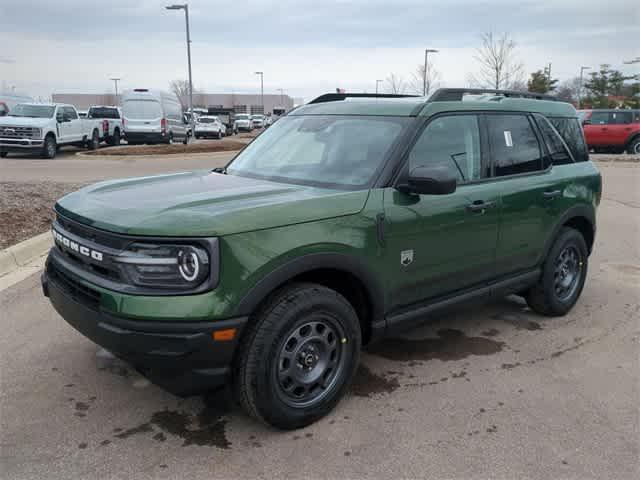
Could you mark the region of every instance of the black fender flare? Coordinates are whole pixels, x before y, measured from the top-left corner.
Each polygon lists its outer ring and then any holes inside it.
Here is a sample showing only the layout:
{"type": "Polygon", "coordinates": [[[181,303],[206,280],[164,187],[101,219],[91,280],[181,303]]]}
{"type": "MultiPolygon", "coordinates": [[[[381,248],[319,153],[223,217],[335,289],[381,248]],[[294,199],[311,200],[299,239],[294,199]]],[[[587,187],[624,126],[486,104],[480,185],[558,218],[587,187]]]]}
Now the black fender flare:
{"type": "MultiPolygon", "coordinates": [[[[562,214],[554,226],[550,234],[546,239],[543,251],[543,257],[541,258],[539,263],[543,263],[547,253],[562,227],[571,219],[581,217],[586,219],[591,225],[593,235],[595,239],[596,227],[596,221],[595,208],[589,204],[579,204],[571,207],[562,214]]],[[[589,252],[591,254],[591,247],[589,252]]]]}
{"type": "Polygon", "coordinates": [[[364,287],[371,306],[371,326],[373,334],[384,329],[385,295],[381,283],[366,264],[355,256],[341,253],[328,252],[303,255],[280,266],[269,273],[255,284],[245,295],[235,308],[233,316],[249,316],[271,292],[297,276],[318,269],[329,269],[341,271],[351,274],[359,280],[364,287]]]}

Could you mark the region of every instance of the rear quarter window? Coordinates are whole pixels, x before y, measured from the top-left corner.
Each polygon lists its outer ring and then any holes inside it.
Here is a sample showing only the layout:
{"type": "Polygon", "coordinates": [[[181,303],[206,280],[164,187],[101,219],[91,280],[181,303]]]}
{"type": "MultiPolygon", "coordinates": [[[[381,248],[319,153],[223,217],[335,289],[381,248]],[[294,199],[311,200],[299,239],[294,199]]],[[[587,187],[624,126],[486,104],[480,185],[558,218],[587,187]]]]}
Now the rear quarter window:
{"type": "Polygon", "coordinates": [[[563,139],[573,155],[575,162],[589,161],[589,156],[581,124],[578,118],[554,117],[547,117],[547,118],[563,139]]]}

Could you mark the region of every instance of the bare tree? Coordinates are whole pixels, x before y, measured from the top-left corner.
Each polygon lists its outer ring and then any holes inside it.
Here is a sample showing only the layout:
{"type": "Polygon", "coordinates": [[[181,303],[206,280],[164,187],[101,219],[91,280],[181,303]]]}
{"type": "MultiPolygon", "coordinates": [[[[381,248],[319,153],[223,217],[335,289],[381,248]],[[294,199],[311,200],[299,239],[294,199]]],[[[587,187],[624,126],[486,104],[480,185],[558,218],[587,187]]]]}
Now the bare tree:
{"type": "Polygon", "coordinates": [[[554,93],[560,99],[564,101],[572,103],[577,104],[581,91],[581,82],[579,77],[574,77],[563,82],[558,86],[554,93]]]}
{"type": "MultiPolygon", "coordinates": [[[[411,74],[408,86],[409,93],[423,96],[424,77],[425,67],[423,64],[417,66],[415,71],[411,74]]],[[[435,90],[440,86],[441,74],[434,66],[429,63],[427,67],[426,84],[426,95],[429,95],[431,91],[435,90]]]]}
{"type": "Polygon", "coordinates": [[[399,76],[393,73],[391,73],[386,79],[386,89],[388,93],[395,94],[404,94],[406,90],[406,82],[399,76]]]}
{"type": "MultiPolygon", "coordinates": [[[[181,104],[183,110],[186,110],[188,106],[189,86],[188,80],[183,80],[177,79],[169,82],[169,86],[171,91],[177,96],[181,104]]],[[[194,88],[193,94],[197,93],[197,90],[194,88]]]]}
{"type": "Polygon", "coordinates": [[[506,32],[496,36],[492,31],[481,35],[482,46],[477,49],[474,57],[479,64],[479,70],[476,74],[469,77],[469,83],[473,86],[482,88],[505,89],[510,89],[517,85],[524,80],[524,65],[517,60],[516,52],[517,44],[506,32]]]}

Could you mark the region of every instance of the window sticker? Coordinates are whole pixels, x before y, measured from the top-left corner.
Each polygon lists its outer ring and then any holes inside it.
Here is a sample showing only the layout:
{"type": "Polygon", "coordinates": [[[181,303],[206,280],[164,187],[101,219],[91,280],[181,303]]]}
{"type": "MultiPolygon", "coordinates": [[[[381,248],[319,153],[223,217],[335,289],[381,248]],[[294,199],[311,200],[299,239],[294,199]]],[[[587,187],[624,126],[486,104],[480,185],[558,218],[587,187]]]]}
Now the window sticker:
{"type": "Polygon", "coordinates": [[[508,147],[513,147],[513,145],[512,136],[510,131],[504,131],[505,145],[508,147]]]}

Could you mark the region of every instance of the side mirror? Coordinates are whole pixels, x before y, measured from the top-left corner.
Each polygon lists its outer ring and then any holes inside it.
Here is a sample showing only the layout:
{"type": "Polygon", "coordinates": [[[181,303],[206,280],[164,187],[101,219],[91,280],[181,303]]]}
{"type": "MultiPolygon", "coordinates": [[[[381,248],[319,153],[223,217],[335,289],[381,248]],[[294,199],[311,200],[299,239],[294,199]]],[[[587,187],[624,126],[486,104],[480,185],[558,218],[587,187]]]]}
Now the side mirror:
{"type": "Polygon", "coordinates": [[[434,195],[445,195],[455,192],[457,185],[457,179],[450,169],[445,167],[416,167],[410,172],[405,185],[401,186],[400,190],[408,193],[412,193],[434,195]]]}

